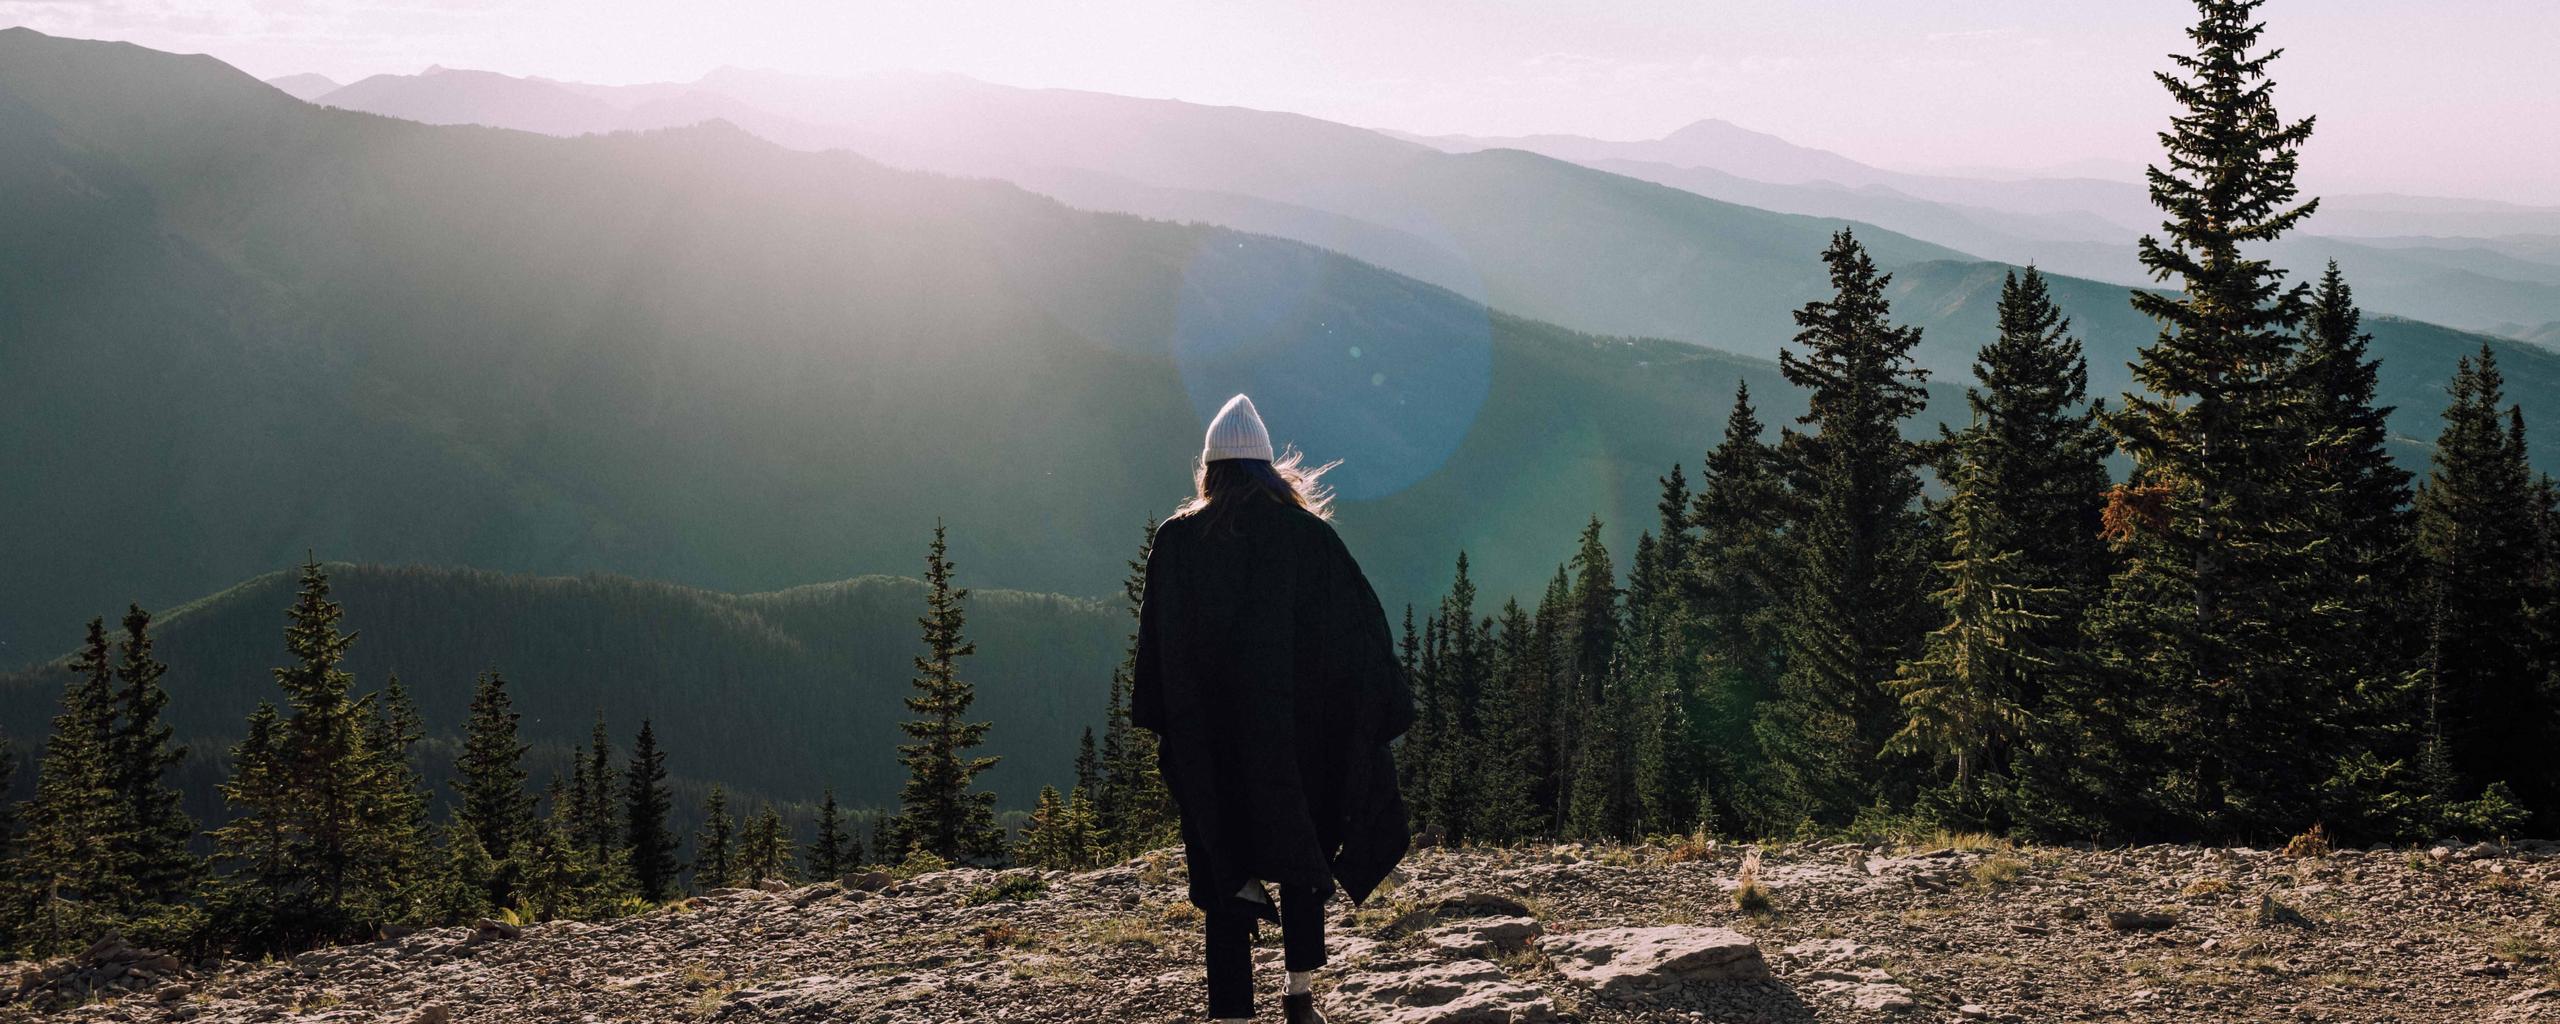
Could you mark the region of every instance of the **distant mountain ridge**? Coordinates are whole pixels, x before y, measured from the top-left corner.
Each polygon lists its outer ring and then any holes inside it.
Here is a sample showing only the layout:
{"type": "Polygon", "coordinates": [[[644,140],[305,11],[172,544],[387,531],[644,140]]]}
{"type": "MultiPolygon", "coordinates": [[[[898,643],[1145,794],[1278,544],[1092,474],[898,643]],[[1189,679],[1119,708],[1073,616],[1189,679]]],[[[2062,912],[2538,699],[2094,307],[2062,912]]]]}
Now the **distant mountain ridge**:
{"type": "MultiPolygon", "coordinates": [[[[2136,182],[2087,178],[1975,178],[1888,170],[1719,120],[1699,121],[1659,139],[1621,142],[1564,135],[1491,138],[1371,131],[1290,114],[1073,91],[1010,88],[952,75],[897,74],[840,80],[723,68],[694,82],[595,87],[540,79],[456,79],[457,72],[369,79],[318,102],[439,123],[484,123],[564,135],[724,120],[794,149],[847,148],[898,166],[1007,180],[1085,208],[1215,223],[1327,247],[1502,307],[1585,330],[1671,337],[1766,357],[1792,330],[1786,298],[1819,283],[1778,274],[1810,265],[1788,247],[1756,243],[1758,211],[1855,224],[1886,265],[1966,254],[2128,285],[2151,284],[2134,255],[2134,238],[2157,227],[2158,215],[2136,182]],[[1527,152],[1733,205],[1723,207],[1635,191],[1525,158],[1527,152]]],[[[2461,200],[2349,195],[2327,198],[2310,234],[2286,238],[2266,255],[2304,275],[2338,259],[2371,309],[2469,328],[2560,319],[2560,258],[2472,255],[2469,239],[2425,252],[2334,237],[2560,224],[2560,211],[2461,200]]]]}

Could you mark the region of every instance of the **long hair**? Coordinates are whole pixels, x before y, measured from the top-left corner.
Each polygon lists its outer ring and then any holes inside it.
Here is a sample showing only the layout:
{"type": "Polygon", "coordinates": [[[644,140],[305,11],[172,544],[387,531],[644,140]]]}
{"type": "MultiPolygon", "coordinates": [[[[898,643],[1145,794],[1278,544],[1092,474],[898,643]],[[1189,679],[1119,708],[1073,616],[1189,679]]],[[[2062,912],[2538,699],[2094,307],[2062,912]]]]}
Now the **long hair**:
{"type": "Polygon", "coordinates": [[[1320,482],[1323,475],[1339,465],[1339,461],[1308,467],[1301,452],[1287,448],[1274,462],[1255,459],[1225,459],[1200,463],[1195,470],[1195,495],[1174,513],[1179,517],[1201,516],[1213,523],[1225,512],[1247,502],[1270,501],[1293,506],[1324,520],[1331,520],[1333,492],[1320,482]]]}

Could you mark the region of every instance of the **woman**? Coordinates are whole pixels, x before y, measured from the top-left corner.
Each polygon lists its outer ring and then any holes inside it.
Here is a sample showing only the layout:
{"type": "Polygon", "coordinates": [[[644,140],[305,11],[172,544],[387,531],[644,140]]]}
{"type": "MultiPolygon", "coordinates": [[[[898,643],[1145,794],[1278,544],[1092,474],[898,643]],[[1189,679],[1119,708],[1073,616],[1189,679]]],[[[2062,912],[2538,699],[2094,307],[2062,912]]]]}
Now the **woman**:
{"type": "Polygon", "coordinates": [[[1330,494],[1316,482],[1327,467],[1302,469],[1295,451],[1276,461],[1267,431],[1249,398],[1237,394],[1211,422],[1197,472],[1195,497],[1159,528],[1146,569],[1132,708],[1133,722],[1158,734],[1161,773],[1180,811],[1192,902],[1205,913],[1210,1017],[1237,1022],[1252,1017],[1251,944],[1258,920],[1277,920],[1283,931],[1288,982],[1282,1002],[1289,1024],[1321,1022],[1311,991],[1312,972],[1324,965],[1323,908],[1338,883],[1354,902],[1364,900],[1394,868],[1407,848],[1406,816],[1388,744],[1412,723],[1413,707],[1383,611],[1361,571],[1328,523],[1330,494]]]}

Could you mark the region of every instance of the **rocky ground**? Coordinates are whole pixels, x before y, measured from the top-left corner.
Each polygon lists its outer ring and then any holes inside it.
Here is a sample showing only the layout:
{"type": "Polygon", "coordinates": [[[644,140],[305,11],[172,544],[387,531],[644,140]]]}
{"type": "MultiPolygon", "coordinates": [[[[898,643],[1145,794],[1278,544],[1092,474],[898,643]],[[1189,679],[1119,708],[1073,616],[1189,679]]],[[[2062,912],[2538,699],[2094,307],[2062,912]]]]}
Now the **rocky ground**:
{"type": "MultiPolygon", "coordinates": [[[[2232,1021],[2560,1021],[2560,846],[2536,844],[2290,856],[2265,850],[2158,847],[2105,851],[2011,849],[1958,841],[1930,848],[1812,844],[1750,849],[1701,845],[1416,852],[1405,883],[1365,907],[1336,913],[1335,966],[1323,974],[1324,1005],[1337,1022],[2232,1021]],[[1736,908],[1744,874],[1756,874],[1769,906],[1757,915],[1736,908]]],[[[268,963],[184,964],[106,943],[81,959],[16,966],[0,978],[0,1021],[659,1022],[663,1021],[1122,1022],[1194,1020],[1200,1005],[1198,916],[1184,901],[1178,856],[1167,853],[1076,875],[971,870],[720,893],[624,922],[435,930],[268,963]]],[[[1259,954],[1270,984],[1280,975],[1275,929],[1259,954]]]]}

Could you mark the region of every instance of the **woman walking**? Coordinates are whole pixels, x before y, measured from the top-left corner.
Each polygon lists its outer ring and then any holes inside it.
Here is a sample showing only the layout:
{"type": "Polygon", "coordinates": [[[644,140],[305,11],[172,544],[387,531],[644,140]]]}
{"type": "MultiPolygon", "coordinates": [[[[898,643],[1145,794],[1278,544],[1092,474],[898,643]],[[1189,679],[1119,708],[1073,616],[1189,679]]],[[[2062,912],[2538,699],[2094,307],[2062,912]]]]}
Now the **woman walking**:
{"type": "Polygon", "coordinates": [[[1161,773],[1180,811],[1192,902],[1205,913],[1209,1017],[1223,1021],[1250,1020],[1254,1011],[1251,944],[1258,922],[1277,921],[1283,930],[1287,979],[1282,1006],[1289,1024],[1323,1021],[1313,1004],[1312,973],[1325,964],[1323,909],[1338,884],[1355,903],[1365,899],[1393,869],[1408,848],[1407,822],[1388,744],[1413,722],[1413,706],[1382,608],[1359,568],[1328,523],[1330,495],[1294,451],[1277,460],[1267,431],[1249,398],[1237,394],[1211,422],[1196,476],[1196,496],[1159,528],[1146,569],[1133,696],[1133,722],[1159,735],[1161,773]]]}

